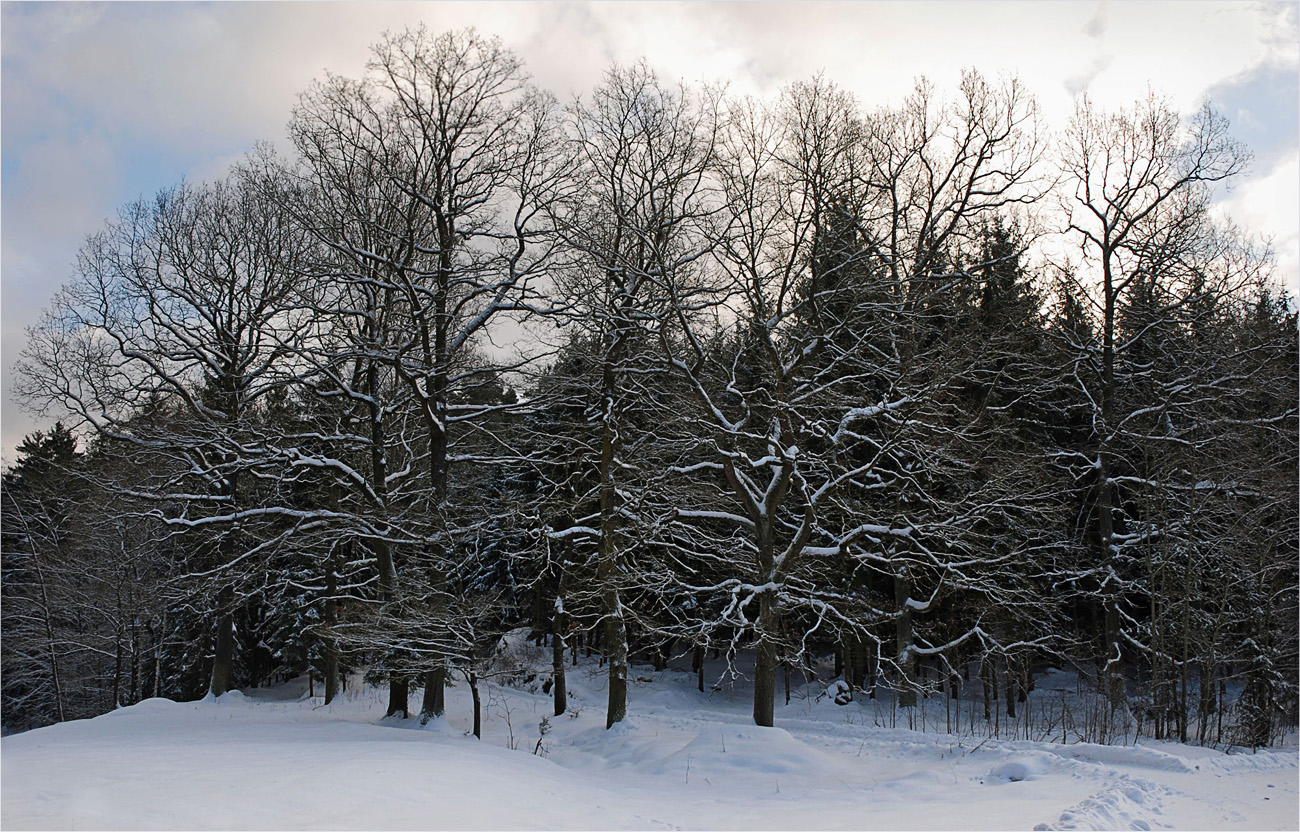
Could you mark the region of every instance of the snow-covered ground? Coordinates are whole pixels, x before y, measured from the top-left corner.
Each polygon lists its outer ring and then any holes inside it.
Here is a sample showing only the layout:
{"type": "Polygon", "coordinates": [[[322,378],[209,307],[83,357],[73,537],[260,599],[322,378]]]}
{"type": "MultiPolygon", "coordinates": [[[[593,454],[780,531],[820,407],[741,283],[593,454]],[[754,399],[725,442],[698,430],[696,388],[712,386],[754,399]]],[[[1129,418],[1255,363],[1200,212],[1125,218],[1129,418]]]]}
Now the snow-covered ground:
{"type": "Polygon", "coordinates": [[[628,722],[604,731],[604,679],[597,667],[585,663],[569,673],[571,713],[556,718],[535,680],[521,689],[483,682],[483,739],[466,736],[471,723],[470,691],[463,682],[448,691],[448,719],[420,727],[418,720],[383,719],[384,693],[351,680],[348,692],[328,707],[309,697],[303,681],[192,704],[153,699],[96,719],[54,726],[0,740],[0,823],[6,829],[268,829],[601,829],[614,828],[811,829],[1296,829],[1300,822],[1295,749],[1234,754],[1161,742],[1125,747],[963,737],[893,728],[878,702],[835,703],[817,686],[800,687],[788,706],[778,703],[777,728],[759,729],[749,721],[749,689],[742,681],[710,695],[697,692],[690,673],[634,668],[628,722]]]}

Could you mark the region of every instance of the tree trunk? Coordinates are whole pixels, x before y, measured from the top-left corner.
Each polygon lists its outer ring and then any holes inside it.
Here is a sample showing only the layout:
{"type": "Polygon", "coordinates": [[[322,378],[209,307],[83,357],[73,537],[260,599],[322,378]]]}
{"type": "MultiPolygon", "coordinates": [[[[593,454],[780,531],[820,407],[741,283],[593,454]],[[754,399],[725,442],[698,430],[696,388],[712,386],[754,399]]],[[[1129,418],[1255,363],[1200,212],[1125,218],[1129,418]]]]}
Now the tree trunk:
{"type": "Polygon", "coordinates": [[[161,618],[157,638],[154,645],[155,657],[154,678],[152,696],[156,698],[161,696],[162,686],[161,682],[162,678],[161,666],[167,626],[167,616],[165,611],[161,618]]]}
{"type": "Polygon", "coordinates": [[[121,680],[124,662],[124,639],[125,635],[124,628],[121,623],[124,617],[121,600],[120,589],[117,596],[117,621],[114,634],[115,648],[115,656],[112,689],[112,704],[113,708],[121,707],[121,680]]]}
{"type": "Polygon", "coordinates": [[[653,665],[656,672],[666,671],[669,651],[666,643],[660,643],[653,648],[653,665]]]}
{"type": "MultiPolygon", "coordinates": [[[[370,458],[371,474],[370,481],[377,497],[382,505],[382,509],[386,511],[388,500],[387,460],[384,451],[387,442],[382,419],[383,411],[379,403],[380,397],[377,362],[371,360],[366,369],[366,391],[369,398],[368,415],[370,434],[370,458]]],[[[386,603],[393,601],[396,588],[396,571],[391,549],[387,541],[376,538],[370,545],[375,555],[381,599],[386,603]]]]}
{"type": "Polygon", "coordinates": [[[409,682],[404,678],[392,677],[389,683],[389,702],[385,716],[391,716],[400,712],[403,719],[409,718],[409,682]]]}
{"type": "Polygon", "coordinates": [[[562,596],[557,595],[552,622],[552,660],[554,715],[559,716],[567,710],[567,696],[565,666],[565,654],[566,646],[565,635],[566,623],[562,596]]]}
{"type": "Polygon", "coordinates": [[[325,705],[329,705],[338,695],[338,647],[334,647],[334,642],[325,642],[325,667],[320,669],[325,676],[325,705]]]}
{"type": "Polygon", "coordinates": [[[876,699],[876,690],[880,659],[881,645],[878,640],[873,639],[873,648],[868,665],[868,671],[867,685],[868,699],[876,699]]]}
{"type": "Polygon", "coordinates": [[[468,678],[472,697],[473,709],[473,735],[477,738],[481,738],[481,705],[480,694],[478,686],[478,678],[476,673],[470,672],[468,678]]]}
{"type": "Polygon", "coordinates": [[[1120,619],[1118,605],[1120,588],[1113,569],[1115,554],[1113,550],[1115,497],[1111,478],[1113,453],[1108,435],[1115,425],[1116,390],[1114,334],[1117,300],[1110,251],[1105,251],[1103,257],[1104,301],[1102,334],[1103,348],[1102,354],[1101,429],[1102,433],[1098,455],[1098,527],[1102,569],[1111,579],[1106,582],[1104,593],[1104,651],[1103,676],[1111,706],[1117,708],[1124,704],[1126,696],[1120,640],[1120,619]]]}
{"type": "Polygon", "coordinates": [[[991,703],[993,682],[991,673],[992,657],[986,652],[981,658],[980,669],[980,675],[983,698],[983,718],[987,722],[991,719],[992,715],[991,703]]]}
{"type": "MultiPolygon", "coordinates": [[[[431,501],[428,523],[430,531],[442,532],[448,488],[448,426],[449,361],[448,332],[450,325],[447,307],[452,265],[452,251],[456,244],[454,219],[443,216],[436,207],[439,250],[433,306],[431,319],[421,314],[417,331],[423,353],[424,375],[410,379],[414,393],[419,397],[424,418],[428,453],[428,484],[431,501]]],[[[443,542],[428,543],[425,550],[430,566],[429,582],[435,598],[432,623],[440,636],[447,633],[446,610],[448,575],[444,567],[446,551],[443,542]]],[[[424,675],[424,689],[421,708],[421,723],[444,715],[447,657],[436,646],[430,668],[424,675]]]]}
{"type": "Polygon", "coordinates": [[[140,646],[138,622],[138,618],[133,616],[130,631],[131,638],[130,677],[130,685],[129,696],[132,703],[139,702],[141,682],[140,677],[140,646]]]}
{"type": "MultiPolygon", "coordinates": [[[[209,693],[219,698],[230,689],[232,683],[233,665],[233,655],[235,647],[234,628],[235,595],[233,586],[227,584],[219,591],[217,599],[217,628],[214,661],[209,693]]],[[[233,561],[238,543],[233,530],[221,537],[217,545],[218,556],[224,565],[233,561]]],[[[220,490],[230,501],[232,508],[238,506],[238,472],[229,475],[220,490]]],[[[235,410],[234,403],[236,394],[233,388],[227,392],[231,397],[227,412],[233,414],[235,410]]]]}
{"type": "Polygon", "coordinates": [[[779,617],[776,601],[771,591],[765,591],[760,597],[759,636],[756,648],[756,659],[754,685],[753,717],[756,725],[771,728],[774,724],[774,704],[778,646],[774,639],[776,634],[779,617]]]}
{"type": "Polygon", "coordinates": [[[1191,614],[1191,600],[1193,589],[1191,583],[1191,570],[1187,569],[1184,574],[1184,603],[1181,676],[1180,681],[1180,705],[1178,711],[1178,719],[1179,741],[1185,744],[1188,740],[1188,721],[1189,671],[1191,663],[1191,655],[1190,634],[1192,625],[1191,614]]]}
{"type": "Polygon", "coordinates": [[[1113,597],[1107,597],[1105,604],[1105,629],[1106,655],[1103,665],[1103,677],[1106,694],[1113,708],[1121,708],[1126,700],[1126,685],[1122,670],[1122,653],[1120,645],[1120,620],[1117,599],[1113,597]]]}
{"type": "Polygon", "coordinates": [[[1197,738],[1199,743],[1204,744],[1208,737],[1208,732],[1215,701],[1214,694],[1214,680],[1217,674],[1217,670],[1215,666],[1215,654],[1212,647],[1208,658],[1203,658],[1199,664],[1198,685],[1198,723],[1197,738]]]}
{"type": "Polygon", "coordinates": [[[616,335],[610,358],[605,364],[602,387],[605,410],[601,444],[599,501],[600,523],[597,559],[597,578],[605,621],[604,634],[604,652],[609,662],[608,676],[607,729],[626,717],[628,661],[627,633],[619,595],[618,580],[620,552],[617,539],[617,506],[618,496],[615,485],[616,458],[618,447],[618,436],[615,423],[617,387],[613,365],[619,351],[620,337],[616,335]]]}
{"type": "Polygon", "coordinates": [[[904,708],[916,707],[917,702],[916,679],[916,657],[913,651],[913,633],[912,610],[907,603],[910,598],[911,584],[905,570],[900,566],[895,572],[894,581],[895,602],[899,614],[895,624],[896,634],[897,661],[900,673],[900,683],[898,697],[898,706],[904,708]]]}
{"type": "MultiPolygon", "coordinates": [[[[439,648],[432,657],[432,666],[425,672],[423,680],[423,693],[420,714],[421,723],[425,724],[431,719],[443,717],[445,710],[445,687],[447,676],[447,660],[439,648]]],[[[433,626],[444,632],[446,625],[447,597],[444,591],[447,583],[447,576],[442,567],[444,550],[441,544],[431,544],[427,551],[433,565],[430,571],[430,583],[433,589],[434,600],[432,606],[433,626]]]]}
{"type": "MultiPolygon", "coordinates": [[[[388,504],[388,492],[387,461],[384,451],[386,444],[378,376],[379,367],[376,361],[370,361],[366,368],[366,389],[369,400],[368,419],[371,439],[370,446],[371,484],[386,514],[388,504]]],[[[385,605],[394,603],[398,592],[396,569],[392,549],[388,541],[379,538],[372,541],[370,545],[375,555],[380,596],[385,605]]],[[[392,676],[390,680],[388,716],[401,711],[404,719],[408,714],[408,692],[407,683],[392,676]]]]}
{"type": "Polygon", "coordinates": [[[869,661],[865,641],[855,634],[849,641],[849,647],[853,659],[851,664],[852,672],[852,687],[855,691],[867,689],[867,682],[869,661]]]}
{"type": "Polygon", "coordinates": [[[337,647],[331,639],[325,643],[324,648],[323,666],[322,671],[325,678],[325,704],[330,704],[337,698],[339,673],[337,647]]]}
{"type": "MultiPolygon", "coordinates": [[[[323,660],[323,672],[325,679],[325,704],[331,704],[338,695],[339,661],[337,643],[332,634],[327,632],[322,644],[323,660]]],[[[334,624],[337,616],[335,596],[337,592],[337,575],[331,562],[327,583],[327,598],[325,602],[325,622],[329,628],[334,624]]]]}
{"type": "Polygon", "coordinates": [[[1011,656],[1007,656],[1004,663],[1005,675],[1005,697],[1006,713],[1008,717],[1014,719],[1016,716],[1016,705],[1017,701],[1016,690],[1016,674],[1011,656]]]}
{"type": "MultiPolygon", "coordinates": [[[[628,658],[625,625],[620,611],[607,617],[605,632],[605,642],[609,664],[608,675],[608,690],[606,727],[609,728],[626,717],[628,673],[628,658]]],[[[611,588],[606,597],[606,607],[618,608],[617,590],[611,588]]]]}
{"type": "Polygon", "coordinates": [[[230,688],[232,672],[234,645],[233,591],[232,587],[225,587],[220,592],[218,598],[218,618],[214,660],[210,688],[211,694],[215,697],[223,696],[230,688]]]}
{"type": "Polygon", "coordinates": [[[442,717],[445,712],[445,688],[446,670],[444,665],[440,664],[424,673],[424,688],[420,716],[422,724],[427,723],[430,719],[442,717]]]}

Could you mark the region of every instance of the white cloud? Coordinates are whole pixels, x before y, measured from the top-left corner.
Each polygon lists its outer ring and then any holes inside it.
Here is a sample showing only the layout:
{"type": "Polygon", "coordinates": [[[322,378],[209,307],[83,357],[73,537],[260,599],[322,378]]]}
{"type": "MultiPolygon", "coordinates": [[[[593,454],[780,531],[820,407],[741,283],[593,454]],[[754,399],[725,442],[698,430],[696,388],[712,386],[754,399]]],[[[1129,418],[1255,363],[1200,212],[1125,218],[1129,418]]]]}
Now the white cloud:
{"type": "Polygon", "coordinates": [[[1224,5],[1217,3],[1117,3],[1109,8],[1109,22],[1101,39],[1112,60],[1091,84],[1090,91],[1098,101],[1117,102],[1133,99],[1148,82],[1158,91],[1172,95],[1175,105],[1184,110],[1195,108],[1204,92],[1218,80],[1267,59],[1270,51],[1265,41],[1271,29],[1268,17],[1260,7],[1224,5]]]}
{"type": "Polygon", "coordinates": [[[1287,159],[1274,167],[1267,175],[1256,178],[1240,186],[1216,207],[1225,215],[1241,226],[1266,238],[1272,238],[1279,279],[1292,297],[1300,299],[1300,147],[1287,159]]]}

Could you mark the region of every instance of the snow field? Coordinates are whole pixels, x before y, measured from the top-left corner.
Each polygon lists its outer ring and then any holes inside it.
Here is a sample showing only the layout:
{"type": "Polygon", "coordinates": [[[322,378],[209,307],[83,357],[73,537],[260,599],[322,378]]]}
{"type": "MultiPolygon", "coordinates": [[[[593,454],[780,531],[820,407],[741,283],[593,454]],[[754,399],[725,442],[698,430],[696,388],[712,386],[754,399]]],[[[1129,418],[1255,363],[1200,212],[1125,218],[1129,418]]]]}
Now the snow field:
{"type": "MultiPolygon", "coordinates": [[[[383,718],[386,693],[350,678],[347,692],[328,707],[307,695],[305,680],[191,704],[152,699],[98,718],[31,731],[0,740],[0,820],[6,829],[98,828],[301,829],[1296,829],[1299,808],[1295,749],[1232,754],[1162,742],[1125,747],[984,739],[879,727],[867,702],[836,705],[817,684],[796,688],[788,707],[778,691],[777,728],[761,730],[749,721],[751,687],[741,679],[710,694],[697,692],[693,673],[632,668],[628,721],[604,730],[605,679],[593,659],[568,670],[570,713],[552,717],[550,696],[541,692],[550,650],[515,645],[513,651],[534,670],[483,682],[483,739],[472,738],[470,689],[463,681],[447,691],[448,716],[421,727],[418,719],[383,718]]],[[[708,680],[717,679],[722,665],[710,661],[708,680]]]]}

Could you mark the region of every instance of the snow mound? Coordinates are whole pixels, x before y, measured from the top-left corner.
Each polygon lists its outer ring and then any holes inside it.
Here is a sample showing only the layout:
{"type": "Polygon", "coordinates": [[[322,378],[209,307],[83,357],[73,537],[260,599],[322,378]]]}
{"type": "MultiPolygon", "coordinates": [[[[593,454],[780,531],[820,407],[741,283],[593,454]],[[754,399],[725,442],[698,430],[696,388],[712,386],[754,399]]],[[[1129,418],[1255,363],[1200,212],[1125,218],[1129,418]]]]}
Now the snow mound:
{"type": "Polygon", "coordinates": [[[241,691],[237,690],[230,690],[219,697],[214,695],[210,690],[202,699],[197,701],[206,704],[238,704],[247,699],[241,691]]]}
{"type": "Polygon", "coordinates": [[[154,697],[142,700],[135,704],[119,708],[101,716],[99,719],[114,719],[128,716],[149,715],[159,715],[172,712],[184,708],[183,704],[161,697],[154,697]]]}
{"type": "Polygon", "coordinates": [[[1200,758],[1194,766],[1199,770],[1224,774],[1237,774],[1247,772],[1269,772],[1295,767],[1294,751],[1285,751],[1270,749],[1261,749],[1253,753],[1245,752],[1218,754],[1214,757],[1200,758]]]}
{"type": "Polygon", "coordinates": [[[832,701],[837,705],[843,706],[852,701],[852,694],[851,689],[847,683],[843,680],[837,680],[824,690],[824,696],[832,701]]]}
{"type": "Polygon", "coordinates": [[[664,774],[684,772],[689,764],[692,773],[699,772],[700,776],[757,775],[822,777],[835,770],[837,763],[825,753],[797,740],[785,729],[723,725],[714,730],[702,731],[679,749],[645,768],[649,773],[664,774]]]}
{"type": "Polygon", "coordinates": [[[1196,767],[1188,763],[1185,759],[1166,752],[1144,746],[1108,746],[1086,743],[1064,746],[1048,746],[1047,750],[1064,758],[1088,763],[1110,765],[1118,764],[1122,765],[1151,768],[1167,771],[1187,773],[1195,771],[1196,767]]]}
{"type": "Polygon", "coordinates": [[[987,779],[994,782],[1017,782],[1035,779],[1039,775],[1043,773],[1044,767],[1040,760],[1026,757],[1018,757],[1007,761],[995,767],[989,772],[987,779]]]}
{"type": "Polygon", "coordinates": [[[1075,830],[1098,830],[1121,829],[1146,830],[1167,828],[1166,824],[1154,822],[1152,815],[1162,814],[1161,801],[1158,795],[1159,787],[1143,781],[1126,779],[1118,784],[1094,794],[1061,814],[1056,824],[1049,826],[1043,824],[1034,829],[1075,830]]]}
{"type": "Polygon", "coordinates": [[[630,769],[640,774],[666,776],[686,782],[736,782],[773,777],[790,781],[806,778],[819,779],[829,777],[845,764],[839,756],[818,749],[796,738],[783,728],[764,728],[751,725],[716,724],[702,731],[698,725],[644,725],[636,721],[626,720],[607,730],[591,730],[569,737],[566,745],[602,757],[609,768],[630,769]]]}

